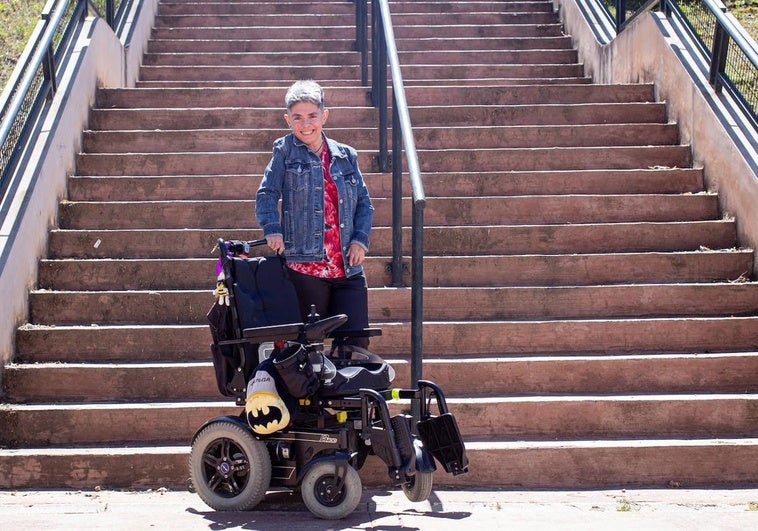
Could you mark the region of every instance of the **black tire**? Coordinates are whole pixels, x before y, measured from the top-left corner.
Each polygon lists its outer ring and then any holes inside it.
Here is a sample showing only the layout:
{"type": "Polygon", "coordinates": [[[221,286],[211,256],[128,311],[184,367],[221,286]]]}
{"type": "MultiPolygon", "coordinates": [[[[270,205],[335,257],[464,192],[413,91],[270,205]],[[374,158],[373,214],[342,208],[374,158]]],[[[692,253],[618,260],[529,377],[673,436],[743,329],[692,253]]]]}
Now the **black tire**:
{"type": "Polygon", "coordinates": [[[345,461],[322,461],[315,464],[306,472],[301,483],[301,492],[304,503],[311,513],[319,518],[333,520],[341,519],[352,513],[359,504],[362,492],[362,483],[357,471],[345,461]],[[344,474],[344,482],[341,488],[336,487],[340,482],[339,474],[344,474]]]}
{"type": "Polygon", "coordinates": [[[219,511],[242,511],[252,509],[262,500],[270,484],[271,476],[271,462],[265,444],[254,437],[250,431],[232,422],[216,422],[203,429],[194,441],[190,454],[190,474],[193,487],[202,500],[210,507],[219,511]]]}
{"type": "Polygon", "coordinates": [[[402,489],[408,499],[412,502],[419,502],[426,501],[429,497],[432,491],[433,485],[433,472],[429,471],[417,471],[408,483],[402,485],[402,489]]]}

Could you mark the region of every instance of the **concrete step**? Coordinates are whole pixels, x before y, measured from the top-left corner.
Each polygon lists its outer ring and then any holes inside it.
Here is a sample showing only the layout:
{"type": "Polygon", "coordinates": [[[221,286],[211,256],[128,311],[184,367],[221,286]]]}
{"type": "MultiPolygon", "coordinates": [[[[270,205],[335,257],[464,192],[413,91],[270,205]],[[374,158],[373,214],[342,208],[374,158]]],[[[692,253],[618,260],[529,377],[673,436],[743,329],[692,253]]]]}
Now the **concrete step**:
{"type": "Polygon", "coordinates": [[[655,102],[653,84],[620,84],[616,85],[566,84],[561,86],[537,84],[524,86],[509,86],[487,85],[411,87],[407,88],[406,96],[410,106],[459,106],[486,105],[492,107],[507,105],[547,104],[590,103],[614,103],[655,102]]]}
{"type": "MultiPolygon", "coordinates": [[[[414,127],[435,127],[439,122],[440,113],[444,111],[446,127],[471,127],[472,122],[481,127],[491,126],[554,125],[666,123],[665,104],[648,102],[631,103],[545,104],[492,106],[482,105],[441,107],[437,106],[412,106],[409,111],[414,127]]],[[[284,135],[282,106],[268,108],[202,108],[93,109],[90,113],[90,130],[133,130],[220,129],[281,128],[284,135]]],[[[346,107],[331,110],[329,128],[365,127],[365,124],[378,122],[378,112],[370,107],[346,107]]]]}
{"type": "MultiPolygon", "coordinates": [[[[758,283],[739,283],[606,285],[598,286],[432,287],[424,289],[424,318],[434,321],[481,321],[531,319],[550,320],[632,318],[674,316],[723,316],[754,315],[758,306],[758,283]]],[[[29,297],[29,319],[31,323],[49,325],[108,324],[182,324],[207,323],[206,314],[213,303],[211,274],[204,290],[58,291],[32,290],[29,297]]],[[[410,319],[410,290],[405,288],[371,288],[369,294],[369,319],[374,320],[392,320],[405,321],[410,319]]]]}
{"type": "Polygon", "coordinates": [[[468,70],[474,65],[494,65],[517,64],[523,65],[536,64],[543,64],[578,63],[578,56],[575,49],[518,50],[489,50],[485,49],[465,50],[443,50],[403,51],[398,52],[400,65],[447,64],[456,64],[461,65],[468,70]]]}
{"type": "MultiPolygon", "coordinates": [[[[705,395],[659,395],[636,397],[625,396],[593,397],[449,398],[447,402],[457,421],[464,438],[490,438],[524,440],[548,440],[552,438],[605,440],[632,437],[650,437],[667,438],[756,437],[758,431],[752,411],[757,407],[758,394],[709,394],[705,395]]],[[[12,432],[0,432],[0,445],[8,447],[73,446],[92,444],[173,444],[190,440],[197,429],[207,420],[216,416],[237,414],[241,409],[228,402],[174,400],[170,402],[146,402],[126,404],[60,404],[8,405],[0,408],[0,422],[17,426],[12,432]]]]}
{"type": "MultiPolygon", "coordinates": [[[[217,1],[211,2],[183,2],[169,1],[160,3],[158,11],[159,15],[180,15],[184,14],[195,15],[224,14],[236,15],[247,14],[278,14],[301,15],[328,14],[340,14],[353,12],[355,8],[353,4],[347,1],[333,2],[324,2],[317,4],[302,2],[221,2],[217,1]]],[[[469,9],[474,6],[468,6],[469,9]]]]}
{"type": "MultiPolygon", "coordinates": [[[[526,172],[463,172],[459,173],[433,172],[422,174],[426,197],[493,195],[611,194],[698,193],[704,189],[702,168],[662,168],[631,170],[581,170],[526,172]]],[[[68,180],[68,199],[72,201],[100,201],[191,200],[198,197],[222,200],[254,197],[260,182],[261,174],[215,176],[211,175],[181,176],[71,176],[68,180]]],[[[372,198],[391,197],[391,174],[363,173],[372,198]]],[[[84,132],[85,141],[91,134],[84,132]]]]}
{"type": "MultiPolygon", "coordinates": [[[[712,439],[585,441],[474,441],[466,443],[471,473],[454,477],[438,470],[434,478],[435,485],[462,487],[501,486],[516,488],[612,488],[642,486],[669,487],[673,485],[690,488],[717,485],[739,486],[752,482],[758,471],[758,439],[740,438],[736,439],[712,439]],[[492,463],[508,462],[506,474],[492,463]]],[[[110,488],[187,487],[189,447],[150,445],[137,447],[71,448],[39,448],[0,450],[0,488],[25,489],[57,488],[90,489],[101,486],[105,477],[110,488]]],[[[374,456],[370,456],[361,472],[362,483],[366,486],[388,485],[386,466],[374,456]]]]}
{"type": "Polygon", "coordinates": [[[512,50],[535,49],[543,50],[552,49],[563,49],[572,48],[571,37],[564,35],[553,36],[513,37],[459,37],[453,38],[443,35],[439,35],[434,37],[407,39],[396,38],[396,45],[399,51],[448,50],[512,50]]]}
{"type": "MultiPolygon", "coordinates": [[[[418,149],[418,155],[421,172],[454,171],[471,171],[474,167],[485,171],[501,171],[505,170],[528,171],[585,169],[633,169],[657,167],[671,168],[691,166],[690,148],[686,145],[662,146],[609,146],[538,148],[487,148],[474,151],[463,149],[418,149]]],[[[142,175],[217,175],[246,173],[251,167],[263,170],[271,159],[270,149],[265,151],[134,153],[127,154],[97,153],[85,153],[77,155],[77,175],[95,175],[137,176],[142,175]]],[[[376,172],[378,168],[375,152],[363,151],[358,153],[358,165],[369,173],[376,172]]]]}
{"type": "MultiPolygon", "coordinates": [[[[144,81],[242,81],[246,83],[250,81],[278,82],[283,79],[338,79],[354,81],[360,79],[360,59],[356,53],[353,64],[346,63],[338,66],[331,65],[277,66],[200,66],[196,65],[180,66],[152,66],[148,65],[140,67],[140,78],[144,81]]],[[[401,67],[402,75],[410,84],[420,80],[460,79],[479,78],[514,78],[531,79],[530,84],[535,84],[535,78],[575,78],[583,76],[583,66],[579,64],[541,64],[521,65],[517,64],[503,65],[470,65],[464,69],[457,65],[443,64],[407,65],[401,67]]]]}
{"type": "Polygon", "coordinates": [[[409,109],[410,117],[415,127],[432,126],[440,118],[440,113],[444,112],[446,126],[469,126],[474,123],[481,127],[509,125],[575,125],[595,123],[666,123],[665,104],[640,102],[639,103],[575,104],[549,104],[493,106],[485,105],[459,106],[416,106],[409,109]]]}
{"type": "Polygon", "coordinates": [[[458,285],[477,286],[503,285],[509,286],[621,284],[628,282],[632,283],[701,282],[744,279],[749,277],[753,262],[750,250],[738,251],[729,250],[722,252],[614,254],[574,255],[556,255],[456,257],[424,257],[424,284],[446,287],[458,285]]]}
{"type": "MultiPolygon", "coordinates": [[[[468,256],[473,253],[514,255],[528,254],[687,251],[702,249],[729,249],[737,246],[735,223],[727,219],[693,222],[598,223],[565,225],[537,225],[433,227],[428,225],[424,231],[425,254],[443,254],[453,256],[468,256]]],[[[50,230],[48,254],[52,258],[189,258],[210,256],[218,238],[251,240],[262,237],[260,229],[219,229],[94,230],[50,230]]],[[[390,255],[391,231],[385,227],[374,227],[372,231],[372,242],[371,254],[390,255]]],[[[405,228],[403,237],[404,253],[410,254],[410,230],[405,228]]]]}
{"type": "Polygon", "coordinates": [[[468,171],[475,168],[485,171],[501,170],[505,169],[523,171],[582,169],[625,169],[659,167],[691,167],[690,147],[686,145],[674,146],[632,146],[533,148],[492,148],[476,150],[446,149],[419,149],[420,171],[468,171]]]}
{"type": "MultiPolygon", "coordinates": [[[[574,77],[542,77],[538,79],[524,78],[503,78],[449,79],[426,79],[404,80],[406,87],[424,87],[440,85],[451,86],[512,86],[533,85],[537,82],[541,85],[592,84],[592,78],[583,75],[574,77]]],[[[215,80],[211,79],[199,80],[184,80],[167,79],[163,80],[139,81],[136,84],[137,88],[189,88],[240,87],[244,88],[267,87],[285,85],[281,80],[215,80]]],[[[355,86],[355,80],[349,79],[330,80],[330,86],[355,86]]],[[[286,86],[282,86],[282,91],[286,91],[286,86]]]]}
{"type": "MultiPolygon", "coordinates": [[[[274,90],[270,87],[244,87],[191,88],[187,89],[177,88],[152,89],[136,88],[102,89],[98,90],[96,107],[103,109],[125,108],[136,109],[152,108],[156,109],[175,108],[212,108],[235,107],[249,108],[254,107],[264,108],[270,111],[277,109],[283,113],[284,105],[284,94],[287,88],[287,82],[281,82],[281,93],[274,90]]],[[[336,86],[324,85],[326,103],[329,108],[348,107],[371,107],[370,91],[367,87],[353,86],[336,86]]]]}
{"type": "MultiPolygon", "coordinates": [[[[352,12],[355,8],[352,3],[347,1],[315,4],[300,2],[277,3],[273,2],[221,2],[217,0],[213,2],[193,2],[189,3],[171,2],[162,2],[159,6],[159,15],[172,15],[189,14],[193,15],[222,14],[238,15],[243,14],[278,14],[305,15],[352,12]]],[[[423,13],[436,14],[451,13],[496,12],[552,11],[552,4],[547,1],[534,1],[484,2],[418,2],[408,3],[390,2],[390,13],[423,13]]]]}
{"type": "MultiPolygon", "coordinates": [[[[522,196],[451,198],[429,198],[425,208],[425,222],[431,225],[534,224],[687,221],[719,219],[717,195],[703,193],[698,195],[686,194],[522,196]]],[[[206,201],[62,202],[59,211],[59,226],[63,229],[87,229],[100,230],[162,228],[188,228],[209,229],[242,228],[257,229],[254,214],[255,200],[206,201]]],[[[391,222],[391,199],[374,198],[374,223],[378,226],[388,226],[391,222]]],[[[410,219],[411,201],[405,198],[403,205],[404,214],[410,219]]]]}
{"type": "MultiPolygon", "coordinates": [[[[256,52],[265,51],[278,52],[309,51],[315,49],[325,52],[346,52],[355,50],[355,38],[331,39],[310,39],[306,41],[291,39],[286,40],[276,39],[216,39],[168,38],[166,39],[151,39],[148,44],[148,53],[185,53],[232,52],[256,52]]],[[[566,36],[530,37],[451,38],[438,36],[424,39],[395,39],[399,51],[450,50],[555,50],[571,48],[571,38],[566,36]]]]}
{"type": "Polygon", "coordinates": [[[339,27],[355,26],[355,14],[347,10],[336,13],[308,13],[306,19],[301,18],[295,13],[273,14],[198,14],[174,15],[158,14],[154,20],[154,28],[209,28],[220,29],[238,27],[256,28],[261,27],[274,27],[291,28],[292,34],[297,34],[297,28],[306,22],[322,28],[327,32],[339,27]]]}
{"type": "MultiPolygon", "coordinates": [[[[304,64],[326,66],[354,65],[359,56],[357,51],[324,52],[320,51],[308,51],[276,52],[264,50],[258,50],[250,52],[225,52],[148,53],[144,55],[143,66],[237,66],[241,67],[256,66],[278,66],[304,64]]],[[[506,65],[510,64],[527,65],[574,63],[578,61],[576,49],[549,50],[439,50],[399,52],[400,65],[449,64],[465,65],[467,71],[473,65],[506,65]]]]}
{"type": "MultiPolygon", "coordinates": [[[[395,37],[399,39],[445,38],[449,39],[466,38],[508,38],[563,37],[562,26],[553,17],[551,21],[540,24],[520,23],[482,24],[459,24],[445,23],[434,25],[422,22],[415,25],[400,25],[393,22],[395,37]]],[[[178,39],[203,40],[216,39],[251,40],[280,38],[284,34],[296,34],[301,40],[323,39],[325,35],[324,27],[316,25],[293,26],[245,26],[240,24],[235,26],[225,27],[155,27],[151,34],[151,40],[178,39]]],[[[329,28],[332,34],[354,36],[354,19],[343,25],[329,28]]]]}
{"type": "Polygon", "coordinates": [[[430,1],[408,2],[389,2],[390,13],[426,13],[433,16],[444,17],[452,13],[491,13],[514,12],[553,12],[553,6],[551,2],[542,0],[515,1],[511,0],[506,2],[495,1],[457,2],[442,2],[430,1]]]}
{"type": "MultiPolygon", "coordinates": [[[[90,153],[160,153],[183,152],[242,152],[271,150],[273,141],[287,134],[286,130],[278,129],[214,129],[142,131],[85,131],[83,135],[83,151],[90,153]]],[[[350,139],[350,145],[359,151],[377,150],[379,136],[377,128],[364,128],[329,128],[329,135],[336,139],[350,139]]],[[[650,132],[654,139],[667,135],[663,132],[658,132],[651,128],[650,132]]]]}
{"type": "MultiPolygon", "coordinates": [[[[706,282],[738,279],[751,271],[753,260],[751,250],[728,251],[567,255],[487,256],[425,256],[424,261],[424,281],[427,286],[453,287],[464,283],[468,286],[532,286],[617,284],[630,283],[706,282]]],[[[64,259],[42,259],[39,265],[39,288],[46,290],[136,290],[201,289],[211,286],[217,260],[213,258],[185,259],[64,259]]],[[[387,265],[391,260],[391,256],[369,256],[363,265],[370,287],[385,286],[388,281],[387,265]]]]}
{"type": "MultiPolygon", "coordinates": [[[[578,147],[601,146],[668,145],[675,144],[678,139],[678,127],[674,124],[613,124],[609,125],[485,127],[457,127],[445,128],[425,127],[413,128],[417,147],[433,146],[440,148],[551,147],[578,147]]],[[[194,130],[154,131],[86,131],[83,136],[83,151],[90,153],[135,153],[237,151],[259,150],[271,146],[273,140],[285,134],[281,129],[198,129],[194,130]]],[[[350,139],[350,145],[359,151],[376,149],[379,137],[377,128],[329,128],[329,134],[335,139],[350,139]]]]}
{"type": "MultiPolygon", "coordinates": [[[[108,153],[85,153],[77,155],[77,172],[81,175],[152,175],[161,174],[166,175],[213,174],[222,175],[226,173],[237,174],[247,171],[252,167],[263,171],[271,158],[271,142],[268,142],[268,151],[198,152],[185,153],[180,152],[112,154],[108,153]]],[[[370,172],[378,171],[377,153],[362,151],[358,153],[358,163],[361,168],[365,168],[370,172]]]]}
{"type": "Polygon", "coordinates": [[[354,65],[329,66],[314,65],[294,66],[248,66],[244,67],[232,66],[141,66],[140,71],[140,78],[144,81],[217,81],[225,82],[230,81],[263,81],[268,84],[272,81],[279,82],[283,79],[336,79],[349,80],[353,85],[360,77],[359,55],[356,55],[354,65]]]}
{"type": "MultiPolygon", "coordinates": [[[[147,49],[147,53],[180,53],[237,52],[258,52],[262,51],[283,52],[294,52],[299,51],[306,52],[317,49],[327,53],[332,52],[351,52],[355,50],[355,38],[330,39],[325,38],[302,41],[298,39],[289,39],[285,40],[277,39],[208,39],[202,40],[189,38],[185,39],[173,38],[165,39],[149,39],[147,49]]],[[[563,46],[563,41],[559,38],[545,38],[545,42],[535,42],[533,46],[541,46],[559,48],[563,46]]]]}
{"type": "MultiPolygon", "coordinates": [[[[406,93],[408,104],[415,107],[422,106],[442,107],[459,106],[464,101],[466,108],[475,105],[494,107],[513,105],[549,104],[554,107],[560,104],[621,103],[655,102],[652,84],[607,85],[575,84],[562,85],[482,86],[448,86],[408,87],[406,93]]],[[[229,107],[283,109],[283,95],[268,87],[207,87],[203,88],[153,88],[99,89],[96,108],[105,110],[119,108],[141,109],[190,108],[214,108],[229,107]]],[[[324,89],[327,106],[333,109],[337,107],[370,107],[370,92],[368,88],[355,86],[334,86],[326,85],[324,89]]],[[[281,89],[286,92],[287,83],[282,82],[281,89]]]]}
{"type": "MultiPolygon", "coordinates": [[[[93,109],[90,113],[90,130],[173,130],[177,129],[236,128],[247,129],[252,128],[281,129],[281,136],[287,133],[284,122],[283,101],[279,106],[270,108],[221,108],[105,109],[93,109]]],[[[367,124],[376,123],[378,119],[378,112],[370,107],[351,107],[338,109],[330,115],[329,126],[338,128],[355,127],[363,127],[367,124]]]]}
{"type": "MultiPolygon", "coordinates": [[[[570,356],[445,359],[433,358],[423,360],[423,377],[440,385],[448,397],[495,397],[545,396],[594,394],[602,401],[613,395],[629,395],[715,393],[754,393],[758,391],[758,383],[753,376],[758,368],[758,352],[715,354],[665,354],[622,356],[570,356]],[[490,375],[483,380],[481,374],[490,375]]],[[[211,361],[167,363],[57,363],[13,364],[6,367],[4,375],[5,398],[8,403],[42,404],[48,402],[74,402],[157,401],[167,399],[220,400],[211,361]]],[[[410,381],[410,361],[401,359],[387,360],[396,372],[395,386],[408,386],[410,381]]]]}
{"type": "MultiPolygon", "coordinates": [[[[447,25],[463,26],[480,24],[485,25],[499,24],[538,25],[555,23],[556,15],[549,11],[538,9],[537,11],[511,12],[472,12],[435,14],[431,13],[392,13],[393,26],[398,28],[422,24],[434,26],[447,25]]],[[[154,28],[193,28],[274,27],[298,27],[304,21],[295,14],[290,13],[280,14],[203,14],[189,15],[167,15],[159,14],[154,21],[154,28]]],[[[319,13],[307,15],[307,22],[323,28],[327,31],[336,27],[355,26],[355,14],[349,11],[345,13],[325,14],[319,13]]]]}
{"type": "MultiPolygon", "coordinates": [[[[203,289],[209,286],[208,281],[215,278],[216,258],[192,258],[188,259],[148,259],[92,260],[86,259],[42,260],[40,264],[40,289],[77,290],[84,288],[88,290],[166,289],[203,289]],[[114,282],[121,284],[115,287],[114,282]]],[[[391,261],[389,256],[371,256],[363,265],[371,287],[382,287],[390,284],[391,280],[388,268],[391,261]]],[[[721,268],[720,273],[727,273],[728,269],[721,268]]],[[[735,264],[736,269],[740,268],[738,259],[735,264]]]]}
{"type": "MultiPolygon", "coordinates": [[[[457,359],[469,356],[546,356],[558,354],[604,355],[654,353],[754,352],[758,341],[758,317],[668,317],[670,318],[525,321],[424,322],[424,357],[442,356],[457,359]]],[[[211,336],[207,325],[180,325],[104,326],[88,325],[56,326],[28,324],[20,327],[17,336],[17,362],[119,362],[208,361],[211,336]]],[[[372,339],[372,350],[389,359],[395,356],[408,356],[410,351],[410,323],[378,321],[371,324],[383,329],[383,335],[372,339]]]]}
{"type": "Polygon", "coordinates": [[[284,52],[257,51],[253,52],[224,52],[202,53],[193,52],[183,53],[170,53],[160,54],[146,53],[143,57],[143,66],[195,66],[212,67],[221,66],[258,67],[267,65],[276,67],[280,66],[304,64],[323,66],[350,66],[360,62],[360,57],[357,51],[335,52],[304,51],[284,52]]]}

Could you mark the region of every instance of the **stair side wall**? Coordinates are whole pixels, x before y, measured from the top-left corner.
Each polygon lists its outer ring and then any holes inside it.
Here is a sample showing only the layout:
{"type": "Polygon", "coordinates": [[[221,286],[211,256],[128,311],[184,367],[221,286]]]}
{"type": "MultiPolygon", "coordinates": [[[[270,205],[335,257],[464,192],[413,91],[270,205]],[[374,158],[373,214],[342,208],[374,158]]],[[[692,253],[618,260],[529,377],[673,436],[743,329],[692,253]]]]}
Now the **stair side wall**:
{"type": "Polygon", "coordinates": [[[144,0],[130,13],[126,35],[130,42],[122,43],[102,18],[88,18],[76,43],[50,108],[38,127],[34,144],[24,156],[12,186],[15,190],[1,207],[9,211],[0,230],[0,299],[4,301],[0,308],[0,389],[2,385],[2,368],[13,359],[16,330],[28,318],[28,292],[36,284],[38,261],[46,253],[48,231],[55,225],[60,199],[66,196],[66,178],[74,171],[76,154],[81,151],[82,131],[87,128],[89,109],[93,106],[98,87],[133,87],[157,9],[158,0],[144,0]]]}
{"type": "Polygon", "coordinates": [[[622,83],[655,83],[657,99],[666,102],[669,120],[678,123],[682,143],[691,145],[694,164],[703,166],[708,189],[718,193],[722,212],[737,219],[738,238],[743,246],[754,249],[754,275],[758,275],[758,177],[758,154],[749,139],[755,132],[735,119],[723,97],[719,98],[708,83],[704,63],[687,49],[668,20],[660,12],[650,12],[634,21],[612,41],[605,45],[599,42],[576,0],[554,0],[559,6],[560,16],[566,33],[571,35],[587,74],[597,83],[605,84],[622,83]]]}

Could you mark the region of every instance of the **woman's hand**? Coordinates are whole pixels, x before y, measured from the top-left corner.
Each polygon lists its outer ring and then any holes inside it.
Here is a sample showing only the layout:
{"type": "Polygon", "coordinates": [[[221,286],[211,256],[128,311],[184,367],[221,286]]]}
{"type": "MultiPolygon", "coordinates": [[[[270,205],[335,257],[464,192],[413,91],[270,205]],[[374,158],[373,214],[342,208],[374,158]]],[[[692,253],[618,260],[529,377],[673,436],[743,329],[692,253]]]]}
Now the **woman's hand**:
{"type": "Polygon", "coordinates": [[[284,243],[282,235],[275,234],[271,235],[265,236],[266,241],[268,246],[273,250],[279,254],[284,252],[284,243]]]}
{"type": "Polygon", "coordinates": [[[365,259],[365,252],[364,248],[360,245],[356,243],[352,243],[349,248],[347,254],[348,262],[349,266],[357,266],[363,263],[365,259]]]}

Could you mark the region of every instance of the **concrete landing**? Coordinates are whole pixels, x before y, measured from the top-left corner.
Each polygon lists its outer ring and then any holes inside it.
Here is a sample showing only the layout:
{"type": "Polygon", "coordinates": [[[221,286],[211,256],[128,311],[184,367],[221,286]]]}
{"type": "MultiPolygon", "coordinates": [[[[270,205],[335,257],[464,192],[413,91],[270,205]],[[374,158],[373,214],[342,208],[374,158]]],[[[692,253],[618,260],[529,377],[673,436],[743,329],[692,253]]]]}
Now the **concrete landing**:
{"type": "Polygon", "coordinates": [[[343,520],[335,521],[318,520],[309,513],[297,494],[271,493],[254,511],[237,513],[211,511],[195,494],[162,489],[144,492],[100,491],[0,491],[0,515],[5,529],[36,529],[57,530],[80,529],[181,529],[186,531],[216,529],[278,530],[286,528],[290,531],[316,529],[428,530],[491,529],[580,529],[585,530],[696,529],[743,530],[758,526],[758,489],[732,490],[686,490],[674,488],[663,490],[561,491],[477,491],[435,490],[428,501],[411,504],[400,491],[365,490],[357,511],[343,520]]]}

